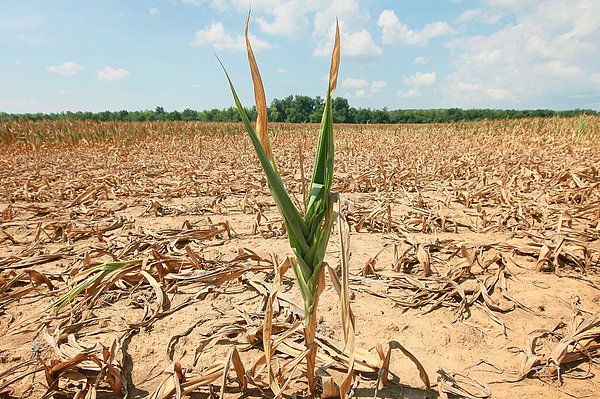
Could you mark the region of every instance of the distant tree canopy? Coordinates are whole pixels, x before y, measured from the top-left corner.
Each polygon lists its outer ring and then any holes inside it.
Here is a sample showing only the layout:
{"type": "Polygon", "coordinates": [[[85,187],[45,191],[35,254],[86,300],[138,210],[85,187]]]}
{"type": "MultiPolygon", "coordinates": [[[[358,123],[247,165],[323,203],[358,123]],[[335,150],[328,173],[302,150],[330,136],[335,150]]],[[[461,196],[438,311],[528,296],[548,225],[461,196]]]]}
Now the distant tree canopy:
{"type": "MultiPolygon", "coordinates": [[[[544,109],[528,110],[468,109],[455,108],[443,109],[425,109],[381,110],[366,108],[355,108],[350,106],[347,99],[340,97],[333,98],[334,122],[339,123],[379,124],[398,123],[441,123],[490,119],[510,119],[530,117],[538,117],[592,115],[598,115],[598,111],[581,109],[561,111],[556,111],[544,109]]],[[[168,112],[161,106],[157,106],[155,110],[133,111],[123,110],[119,111],[87,112],[38,113],[13,114],[0,112],[0,121],[29,120],[55,120],[68,119],[110,121],[194,121],[233,122],[241,120],[235,107],[198,111],[187,108],[181,112],[176,110],[168,112]]],[[[324,99],[318,96],[314,98],[301,95],[291,95],[282,99],[274,99],[268,110],[269,120],[273,122],[304,123],[319,123],[324,107],[324,99]]],[[[256,107],[245,109],[252,121],[256,118],[256,107]]]]}

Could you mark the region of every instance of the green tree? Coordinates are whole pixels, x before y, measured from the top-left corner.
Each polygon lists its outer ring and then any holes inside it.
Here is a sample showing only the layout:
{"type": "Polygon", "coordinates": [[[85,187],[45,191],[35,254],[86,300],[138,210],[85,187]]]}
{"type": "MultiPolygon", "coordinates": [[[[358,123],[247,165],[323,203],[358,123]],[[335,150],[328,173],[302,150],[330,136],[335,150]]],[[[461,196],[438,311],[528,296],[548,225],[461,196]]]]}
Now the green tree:
{"type": "Polygon", "coordinates": [[[182,113],[181,118],[182,116],[182,120],[187,121],[193,121],[198,119],[198,113],[192,109],[186,108],[182,113]]]}
{"type": "Polygon", "coordinates": [[[309,121],[307,122],[316,123],[320,123],[325,106],[325,102],[323,98],[319,96],[318,96],[313,99],[313,110],[309,116],[309,121]]]}
{"type": "Polygon", "coordinates": [[[272,121],[281,122],[286,122],[288,118],[288,111],[292,108],[293,98],[291,95],[283,99],[275,99],[272,101],[268,111],[270,117],[274,117],[269,119],[272,121]]]}
{"type": "Polygon", "coordinates": [[[182,119],[181,114],[181,113],[175,110],[171,112],[170,112],[166,115],[166,119],[172,121],[179,121],[182,119]]]}
{"type": "Polygon", "coordinates": [[[310,121],[310,117],[313,112],[315,107],[314,102],[312,98],[307,96],[295,96],[292,102],[291,107],[287,109],[287,115],[286,122],[297,123],[302,123],[310,121]]]}
{"type": "Polygon", "coordinates": [[[332,103],[333,109],[333,117],[335,123],[353,123],[350,112],[350,107],[348,102],[346,98],[340,97],[334,98],[332,103]]]}

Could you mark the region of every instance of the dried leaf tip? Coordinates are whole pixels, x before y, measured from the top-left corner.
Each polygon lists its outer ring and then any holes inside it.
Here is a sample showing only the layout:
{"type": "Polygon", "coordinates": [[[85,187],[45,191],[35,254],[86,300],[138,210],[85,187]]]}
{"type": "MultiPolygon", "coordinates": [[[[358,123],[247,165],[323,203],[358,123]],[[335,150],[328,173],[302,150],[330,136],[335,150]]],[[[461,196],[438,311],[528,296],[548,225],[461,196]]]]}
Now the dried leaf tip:
{"type": "Polygon", "coordinates": [[[340,37],[339,22],[336,17],[336,30],[334,44],[331,61],[329,80],[329,93],[331,94],[336,89],[340,62],[340,37]]]}
{"type": "Polygon", "coordinates": [[[250,12],[249,12],[246,20],[245,33],[245,38],[248,58],[253,84],[257,114],[256,126],[255,130],[263,148],[270,162],[274,165],[274,159],[272,154],[268,132],[268,125],[267,112],[266,97],[262,80],[253,51],[251,45],[249,35],[249,30],[250,12]]]}

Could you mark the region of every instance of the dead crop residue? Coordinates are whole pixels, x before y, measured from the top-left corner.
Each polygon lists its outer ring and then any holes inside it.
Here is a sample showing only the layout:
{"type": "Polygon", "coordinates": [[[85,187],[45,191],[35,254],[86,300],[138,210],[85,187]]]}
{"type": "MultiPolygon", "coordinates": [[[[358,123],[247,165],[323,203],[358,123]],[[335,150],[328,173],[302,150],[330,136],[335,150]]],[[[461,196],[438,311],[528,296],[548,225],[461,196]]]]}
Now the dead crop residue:
{"type": "MultiPolygon", "coordinates": [[[[250,397],[299,397],[307,394],[303,360],[302,301],[291,272],[284,269],[289,252],[285,229],[271,198],[254,152],[240,125],[184,122],[62,122],[0,123],[0,398],[32,397],[250,397]]],[[[334,185],[350,228],[349,284],[356,331],[352,360],[344,346],[337,282],[340,259],[336,227],[326,259],[330,267],[319,307],[317,364],[324,397],[333,394],[354,361],[351,392],[355,397],[420,398],[597,397],[600,387],[600,118],[585,116],[571,119],[536,119],[439,125],[335,126],[336,166],[334,185]]],[[[273,146],[281,174],[298,203],[302,202],[313,156],[317,125],[275,125],[272,129],[273,146]]]]}

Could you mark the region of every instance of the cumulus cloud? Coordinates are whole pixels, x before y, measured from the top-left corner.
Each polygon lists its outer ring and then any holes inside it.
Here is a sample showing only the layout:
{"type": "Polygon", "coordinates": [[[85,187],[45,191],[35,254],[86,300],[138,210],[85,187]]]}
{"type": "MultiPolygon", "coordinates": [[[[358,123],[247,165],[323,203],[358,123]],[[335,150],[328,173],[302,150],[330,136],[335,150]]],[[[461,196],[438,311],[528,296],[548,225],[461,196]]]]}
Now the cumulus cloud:
{"type": "Polygon", "coordinates": [[[77,63],[69,61],[62,63],[64,64],[49,66],[48,71],[59,75],[66,76],[71,76],[75,75],[81,71],[84,68],[77,63]]]}
{"type": "Polygon", "coordinates": [[[367,93],[366,90],[361,89],[356,91],[352,94],[349,94],[348,98],[363,98],[367,97],[367,93]]]}
{"type": "MultiPolygon", "coordinates": [[[[369,12],[366,6],[362,5],[360,0],[337,0],[329,2],[320,0],[253,0],[252,5],[254,20],[261,32],[271,35],[282,36],[293,38],[311,38],[315,44],[313,55],[321,57],[329,57],[331,53],[335,22],[337,17],[341,27],[342,39],[342,56],[349,62],[372,63],[382,54],[382,50],[375,42],[365,26],[370,20],[369,12]]],[[[221,48],[242,48],[241,39],[227,34],[221,23],[217,23],[197,33],[194,42],[198,45],[217,43],[221,48]]],[[[248,6],[248,0],[181,0],[187,5],[208,5],[217,10],[234,10],[240,12],[247,12],[248,6]]]]}
{"type": "Polygon", "coordinates": [[[476,83],[472,83],[467,81],[458,80],[454,82],[453,82],[450,88],[450,90],[463,93],[473,93],[478,91],[481,87],[481,85],[476,83]]]}
{"type": "Polygon", "coordinates": [[[181,0],[182,3],[189,6],[200,6],[205,5],[209,3],[211,7],[220,11],[226,11],[229,7],[229,2],[226,0],[181,0]]]}
{"type": "Polygon", "coordinates": [[[366,30],[356,32],[345,35],[344,42],[341,47],[342,54],[351,60],[363,62],[371,62],[378,58],[382,53],[382,49],[375,44],[372,39],[370,33],[366,30]]]}
{"type": "Polygon", "coordinates": [[[434,86],[437,81],[437,76],[436,72],[418,72],[410,76],[403,78],[403,83],[410,87],[405,90],[398,91],[397,96],[405,98],[413,98],[420,97],[422,94],[420,88],[434,86]]]}
{"type": "Polygon", "coordinates": [[[416,56],[412,62],[413,65],[422,65],[428,62],[430,60],[426,57],[422,56],[416,56]]]}
{"type": "MultiPolygon", "coordinates": [[[[356,22],[368,20],[368,16],[360,12],[360,0],[338,0],[330,2],[319,0],[253,0],[251,4],[253,14],[260,30],[264,33],[296,37],[309,35],[309,29],[315,37],[321,37],[328,33],[337,16],[342,21],[346,21],[349,26],[362,26],[356,22]]],[[[228,12],[232,10],[243,13],[247,13],[249,4],[247,0],[181,0],[184,4],[192,6],[209,6],[217,11],[228,12]]]]}
{"type": "Polygon", "coordinates": [[[369,19],[368,10],[362,7],[359,0],[337,0],[333,1],[309,0],[305,3],[309,5],[314,13],[314,19],[313,23],[315,32],[314,33],[315,38],[332,37],[332,28],[338,18],[342,32],[351,32],[360,29],[369,19]]]}
{"type": "Polygon", "coordinates": [[[407,25],[402,23],[393,10],[384,10],[379,16],[377,24],[382,30],[382,42],[388,44],[408,44],[413,45],[422,44],[427,44],[430,39],[441,36],[450,35],[455,31],[445,22],[441,21],[437,21],[427,24],[420,30],[414,30],[407,25]]]}
{"type": "Polygon", "coordinates": [[[572,79],[582,77],[584,74],[583,70],[577,65],[568,66],[563,63],[563,61],[556,59],[545,63],[541,63],[536,70],[544,74],[557,77],[558,78],[572,79]]]}
{"type": "Polygon", "coordinates": [[[345,78],[342,83],[342,87],[352,89],[363,89],[369,86],[369,84],[367,80],[361,79],[345,78]]]}
{"type": "MultiPolygon", "coordinates": [[[[591,104],[600,100],[594,80],[600,54],[600,18],[600,2],[581,0],[566,2],[559,0],[550,0],[545,2],[506,0],[487,0],[487,14],[500,13],[508,15],[515,21],[505,25],[486,35],[457,37],[450,42],[451,64],[456,65],[456,70],[448,76],[446,90],[453,103],[462,106],[504,106],[500,104],[526,103],[528,107],[552,107],[557,103],[568,105],[571,98],[590,98],[591,104]]],[[[462,19],[476,18],[475,12],[462,19]]]]}
{"type": "Polygon", "coordinates": [[[269,21],[264,17],[258,17],[257,21],[261,31],[269,34],[280,35],[291,37],[298,37],[305,33],[309,24],[309,21],[306,15],[306,5],[305,1],[295,0],[285,2],[281,1],[275,2],[272,7],[268,7],[268,13],[272,16],[269,21]]]}
{"type": "MultiPolygon", "coordinates": [[[[341,54],[346,60],[365,63],[371,63],[381,56],[383,50],[375,44],[371,37],[370,33],[366,30],[362,30],[354,33],[341,33],[341,54]]],[[[330,57],[333,44],[333,39],[323,41],[324,44],[317,47],[313,53],[313,55],[321,57],[330,57]]],[[[333,38],[333,30],[330,36],[333,38]]]]}
{"type": "Polygon", "coordinates": [[[404,82],[408,85],[417,86],[432,86],[436,84],[437,77],[436,72],[425,73],[421,72],[417,72],[417,73],[408,77],[404,78],[404,82]]]}
{"type": "MultiPolygon", "coordinates": [[[[246,48],[245,40],[243,35],[231,36],[225,29],[222,23],[217,22],[205,28],[196,32],[194,40],[191,43],[192,46],[201,46],[208,45],[217,50],[223,50],[227,49],[232,50],[245,50],[246,48]]],[[[268,49],[272,47],[269,43],[250,34],[253,49],[256,50],[268,49]]]]}
{"type": "Polygon", "coordinates": [[[501,88],[489,88],[487,89],[486,90],[486,94],[491,98],[495,100],[505,100],[512,99],[513,97],[512,93],[510,90],[501,88]]]}
{"type": "Polygon", "coordinates": [[[468,9],[460,14],[457,20],[460,23],[482,23],[490,25],[496,25],[500,21],[503,16],[503,13],[493,10],[488,10],[479,8],[477,9],[468,9]]]}
{"type": "Polygon", "coordinates": [[[96,77],[98,81],[116,81],[124,79],[130,75],[130,73],[127,69],[121,68],[104,67],[104,68],[96,72],[96,77]]]}
{"type": "Polygon", "coordinates": [[[374,93],[378,93],[384,90],[387,86],[387,81],[379,80],[370,82],[364,79],[345,78],[342,83],[342,87],[346,89],[345,96],[349,98],[363,98],[372,96],[374,93]]]}
{"type": "Polygon", "coordinates": [[[397,93],[399,97],[408,98],[413,98],[420,97],[421,93],[417,87],[411,87],[411,88],[405,91],[400,91],[397,93]]]}
{"type": "Polygon", "coordinates": [[[371,93],[375,93],[382,92],[387,86],[387,82],[382,80],[377,80],[379,81],[373,81],[371,85],[371,93]]]}
{"type": "Polygon", "coordinates": [[[373,63],[380,57],[383,51],[374,41],[370,33],[365,27],[370,21],[369,10],[358,0],[336,0],[332,1],[312,0],[307,0],[305,4],[310,4],[314,14],[313,23],[314,29],[312,34],[313,40],[318,44],[313,54],[322,57],[329,57],[331,53],[336,17],[339,21],[341,33],[341,54],[344,59],[351,62],[368,63],[373,63]]]}
{"type": "Polygon", "coordinates": [[[500,7],[512,10],[516,12],[522,12],[523,10],[530,9],[539,5],[539,1],[535,0],[485,0],[485,3],[490,6],[500,7]]]}

